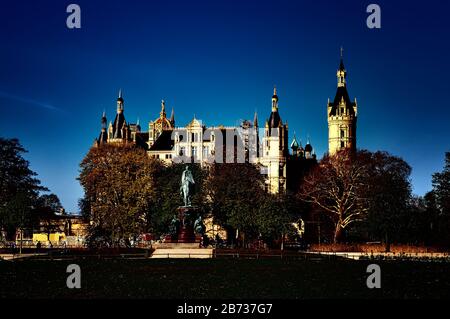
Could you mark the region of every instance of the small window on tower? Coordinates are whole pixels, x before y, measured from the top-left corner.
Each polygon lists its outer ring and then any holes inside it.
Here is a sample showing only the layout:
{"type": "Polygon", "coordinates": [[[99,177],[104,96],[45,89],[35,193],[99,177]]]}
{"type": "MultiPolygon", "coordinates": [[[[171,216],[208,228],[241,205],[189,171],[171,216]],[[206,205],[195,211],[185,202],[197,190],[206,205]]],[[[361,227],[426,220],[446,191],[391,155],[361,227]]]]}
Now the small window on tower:
{"type": "Polygon", "coordinates": [[[340,113],[343,114],[344,114],[344,108],[343,107],[339,108],[341,109],[340,113]]]}
{"type": "Polygon", "coordinates": [[[344,130],[340,130],[340,134],[341,138],[344,138],[345,136],[345,131],[344,130]]]}
{"type": "Polygon", "coordinates": [[[345,148],[345,142],[343,141],[341,141],[341,148],[345,148]]]}

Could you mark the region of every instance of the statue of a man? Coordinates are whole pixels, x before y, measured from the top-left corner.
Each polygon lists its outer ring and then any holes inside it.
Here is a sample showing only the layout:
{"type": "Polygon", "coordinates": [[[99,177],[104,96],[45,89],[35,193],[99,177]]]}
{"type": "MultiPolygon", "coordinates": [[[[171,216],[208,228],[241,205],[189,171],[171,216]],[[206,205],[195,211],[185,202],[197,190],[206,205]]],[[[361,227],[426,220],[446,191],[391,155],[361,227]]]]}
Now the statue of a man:
{"type": "Polygon", "coordinates": [[[192,194],[191,189],[191,185],[195,184],[195,182],[193,178],[192,172],[190,171],[188,166],[186,166],[186,167],[182,174],[181,182],[180,193],[183,198],[184,202],[184,206],[191,206],[191,196],[192,194]]]}
{"type": "Polygon", "coordinates": [[[194,226],[194,231],[198,234],[203,235],[205,231],[205,226],[202,219],[201,215],[200,214],[196,220],[195,219],[194,226]]]}
{"type": "Polygon", "coordinates": [[[173,235],[177,234],[177,231],[179,224],[178,218],[174,215],[171,221],[171,223],[169,227],[169,231],[171,235],[173,235]]]}

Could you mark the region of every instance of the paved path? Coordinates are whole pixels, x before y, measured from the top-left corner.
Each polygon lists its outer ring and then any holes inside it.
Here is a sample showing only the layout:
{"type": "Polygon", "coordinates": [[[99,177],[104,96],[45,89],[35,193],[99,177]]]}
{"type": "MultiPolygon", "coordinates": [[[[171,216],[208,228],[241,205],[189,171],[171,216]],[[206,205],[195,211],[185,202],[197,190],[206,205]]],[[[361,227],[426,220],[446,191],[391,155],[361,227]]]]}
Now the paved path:
{"type": "Polygon", "coordinates": [[[3,260],[13,260],[23,258],[32,257],[40,255],[47,255],[46,253],[42,253],[38,254],[32,253],[34,254],[0,254],[0,259],[3,260]]]}

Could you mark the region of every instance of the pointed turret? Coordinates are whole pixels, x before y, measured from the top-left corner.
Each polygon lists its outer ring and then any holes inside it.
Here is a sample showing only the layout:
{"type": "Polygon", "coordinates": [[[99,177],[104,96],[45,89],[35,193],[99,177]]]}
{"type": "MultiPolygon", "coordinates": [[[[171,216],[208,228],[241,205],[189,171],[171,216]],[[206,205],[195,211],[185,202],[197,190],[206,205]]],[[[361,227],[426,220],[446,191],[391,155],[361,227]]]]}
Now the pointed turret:
{"type": "Polygon", "coordinates": [[[107,120],[105,112],[103,112],[101,120],[101,130],[100,135],[98,139],[98,143],[100,144],[108,142],[107,141],[107,131],[106,133],[107,120]]]}
{"type": "Polygon", "coordinates": [[[122,89],[120,89],[119,92],[117,100],[117,113],[122,113],[124,109],[124,101],[122,95],[122,89]]]}
{"type": "Polygon", "coordinates": [[[256,128],[258,128],[258,116],[256,110],[254,114],[253,126],[256,128]]]}
{"type": "Polygon", "coordinates": [[[277,90],[275,86],[274,87],[272,99],[272,112],[277,111],[278,111],[278,101],[277,90]]]}
{"type": "Polygon", "coordinates": [[[278,111],[278,101],[277,90],[275,86],[274,89],[272,99],[272,111],[268,121],[268,124],[269,128],[277,128],[282,126],[283,124],[281,120],[281,118],[278,111]]]}
{"type": "Polygon", "coordinates": [[[141,131],[140,120],[141,119],[137,118],[136,127],[136,132],[140,132],[141,131]]]}
{"type": "Polygon", "coordinates": [[[341,47],[340,65],[337,71],[338,87],[345,87],[346,85],[346,77],[347,73],[344,66],[343,59],[343,48],[341,47]]]}
{"type": "Polygon", "coordinates": [[[294,134],[293,139],[290,146],[292,150],[294,155],[296,155],[297,151],[299,147],[299,144],[296,138],[296,135],[294,131],[294,134]]]}
{"type": "Polygon", "coordinates": [[[120,88],[119,93],[117,100],[117,113],[114,121],[112,135],[113,139],[119,139],[124,138],[123,134],[122,133],[123,125],[126,123],[124,113],[124,100],[122,95],[122,91],[120,88]]]}
{"type": "Polygon", "coordinates": [[[306,143],[304,151],[305,151],[305,157],[308,158],[306,159],[311,158],[312,154],[313,148],[310,142],[310,138],[308,133],[307,142],[308,143],[306,143]]]}
{"type": "Polygon", "coordinates": [[[172,106],[171,117],[170,115],[170,120],[169,120],[173,128],[175,125],[175,118],[174,113],[174,109],[172,106]]]}

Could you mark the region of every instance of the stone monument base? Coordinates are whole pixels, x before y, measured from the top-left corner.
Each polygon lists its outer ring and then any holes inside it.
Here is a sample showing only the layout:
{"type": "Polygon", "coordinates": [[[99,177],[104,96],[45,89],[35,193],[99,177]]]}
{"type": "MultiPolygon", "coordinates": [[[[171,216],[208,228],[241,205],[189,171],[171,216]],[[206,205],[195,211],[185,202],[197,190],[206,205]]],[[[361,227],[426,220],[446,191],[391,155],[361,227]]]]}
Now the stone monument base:
{"type": "Polygon", "coordinates": [[[178,232],[178,236],[177,241],[179,243],[196,243],[196,237],[194,231],[193,224],[195,216],[198,210],[196,207],[190,206],[184,207],[178,207],[178,218],[180,222],[180,228],[178,232]]]}

